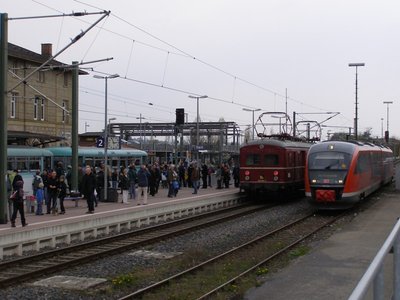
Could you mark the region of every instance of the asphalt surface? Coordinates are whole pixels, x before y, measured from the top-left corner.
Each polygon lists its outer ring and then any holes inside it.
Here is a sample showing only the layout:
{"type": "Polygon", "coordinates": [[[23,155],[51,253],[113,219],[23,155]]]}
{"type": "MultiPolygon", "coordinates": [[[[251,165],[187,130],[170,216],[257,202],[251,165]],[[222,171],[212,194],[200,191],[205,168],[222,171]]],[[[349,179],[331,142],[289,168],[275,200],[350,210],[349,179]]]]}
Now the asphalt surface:
{"type": "MultiPolygon", "coordinates": [[[[367,209],[360,212],[350,223],[346,223],[341,226],[327,239],[315,243],[308,254],[296,259],[287,267],[273,274],[266,276],[264,284],[248,291],[244,298],[248,300],[280,299],[284,300],[293,299],[348,299],[353,290],[395,225],[400,214],[400,194],[392,186],[385,188],[383,192],[370,196],[375,198],[367,209]]],[[[392,255],[389,254],[385,262],[385,295],[383,299],[390,299],[392,291],[392,255]]],[[[369,291],[367,299],[371,299],[371,291],[369,291]]]]}

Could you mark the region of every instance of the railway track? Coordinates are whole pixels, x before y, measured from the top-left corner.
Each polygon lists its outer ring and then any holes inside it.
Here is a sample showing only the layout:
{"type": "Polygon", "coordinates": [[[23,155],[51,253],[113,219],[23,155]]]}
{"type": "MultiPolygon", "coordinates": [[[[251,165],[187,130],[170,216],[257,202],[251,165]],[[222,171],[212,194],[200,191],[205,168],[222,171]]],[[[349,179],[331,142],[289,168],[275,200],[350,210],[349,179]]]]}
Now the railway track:
{"type": "Polygon", "coordinates": [[[131,249],[144,246],[166,238],[178,236],[187,232],[213,225],[267,208],[269,207],[265,205],[244,205],[235,207],[192,216],[177,220],[109,237],[104,238],[89,242],[64,248],[44,252],[30,256],[25,257],[0,263],[0,287],[16,284],[22,281],[31,280],[52,272],[60,271],[71,267],[118,253],[131,249]]]}
{"type": "Polygon", "coordinates": [[[249,273],[253,272],[273,259],[291,249],[322,229],[340,219],[347,212],[344,212],[336,216],[320,216],[313,213],[300,218],[281,227],[273,230],[267,233],[241,245],[198,264],[153,284],[121,297],[119,300],[146,298],[150,299],[162,299],[161,294],[165,295],[169,293],[168,289],[172,287],[174,296],[178,298],[191,299],[207,299],[225,288],[249,273]],[[217,269],[216,264],[226,265],[235,260],[241,260],[241,264],[246,256],[251,256],[250,252],[253,247],[261,247],[263,253],[263,257],[251,262],[248,267],[244,269],[239,273],[232,275],[219,275],[227,280],[211,283],[215,286],[211,288],[203,281],[200,288],[193,288],[189,295],[184,293],[188,290],[179,285],[180,280],[185,280],[190,281],[190,276],[205,278],[202,274],[212,274],[217,269]],[[184,292],[181,294],[176,294],[178,290],[184,292]],[[277,250],[276,244],[282,245],[277,250]],[[158,290],[161,298],[156,294],[158,290]],[[160,292],[161,287],[165,288],[160,292]],[[197,293],[200,289],[202,293],[197,293]],[[269,252],[268,249],[274,249],[269,252]],[[243,260],[239,257],[244,257],[243,260]]]}

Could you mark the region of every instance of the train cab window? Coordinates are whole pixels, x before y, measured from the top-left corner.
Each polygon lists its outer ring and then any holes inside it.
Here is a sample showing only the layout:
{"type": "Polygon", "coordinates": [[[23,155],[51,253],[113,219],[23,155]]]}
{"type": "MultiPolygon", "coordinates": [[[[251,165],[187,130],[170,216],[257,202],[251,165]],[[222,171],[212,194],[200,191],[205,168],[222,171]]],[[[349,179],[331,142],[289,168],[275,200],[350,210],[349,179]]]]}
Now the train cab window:
{"type": "Polygon", "coordinates": [[[264,162],[265,166],[275,166],[279,165],[279,156],[275,154],[266,154],[264,157],[264,162]]]}
{"type": "Polygon", "coordinates": [[[246,165],[249,166],[256,165],[260,164],[260,155],[258,154],[248,154],[246,157],[246,165]]]}
{"type": "Polygon", "coordinates": [[[346,153],[338,152],[334,152],[328,151],[330,152],[319,152],[311,154],[309,158],[309,168],[316,170],[346,170],[349,168],[350,158],[350,154],[346,153]]]}

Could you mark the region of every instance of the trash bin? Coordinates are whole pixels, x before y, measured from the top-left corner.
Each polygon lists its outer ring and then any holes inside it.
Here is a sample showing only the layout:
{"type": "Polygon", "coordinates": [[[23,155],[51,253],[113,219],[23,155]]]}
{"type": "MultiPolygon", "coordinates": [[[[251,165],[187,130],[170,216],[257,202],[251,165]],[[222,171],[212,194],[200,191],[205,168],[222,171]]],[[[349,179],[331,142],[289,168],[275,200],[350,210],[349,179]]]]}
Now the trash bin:
{"type": "Polygon", "coordinates": [[[104,196],[104,192],[102,189],[100,192],[100,201],[103,202],[118,202],[118,193],[117,189],[111,188],[107,188],[107,198],[105,201],[104,196]]]}

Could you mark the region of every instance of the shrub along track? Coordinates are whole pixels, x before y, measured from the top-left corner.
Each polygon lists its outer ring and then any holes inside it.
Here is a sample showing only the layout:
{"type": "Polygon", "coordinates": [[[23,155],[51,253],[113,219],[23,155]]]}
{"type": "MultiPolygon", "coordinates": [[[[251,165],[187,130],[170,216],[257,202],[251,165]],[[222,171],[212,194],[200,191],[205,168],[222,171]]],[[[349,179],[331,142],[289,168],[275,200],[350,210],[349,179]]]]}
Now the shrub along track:
{"type": "Polygon", "coordinates": [[[0,287],[16,284],[23,281],[35,279],[45,274],[63,270],[108,256],[138,247],[142,247],[164,239],[177,236],[192,231],[246,215],[270,207],[266,205],[242,205],[233,207],[196,215],[165,223],[116,235],[115,236],[103,238],[73,246],[42,252],[42,253],[0,263],[0,287]]]}
{"type": "MultiPolygon", "coordinates": [[[[302,243],[306,239],[343,217],[347,212],[344,212],[338,215],[332,216],[317,215],[313,213],[300,218],[281,227],[271,231],[239,246],[216,256],[162,280],[140,289],[119,299],[163,299],[167,298],[176,299],[205,299],[225,289],[229,295],[234,297],[234,292],[232,289],[238,279],[252,272],[262,272],[267,270],[264,266],[273,259],[302,243]]],[[[225,299],[226,295],[221,298],[225,299]]]]}

